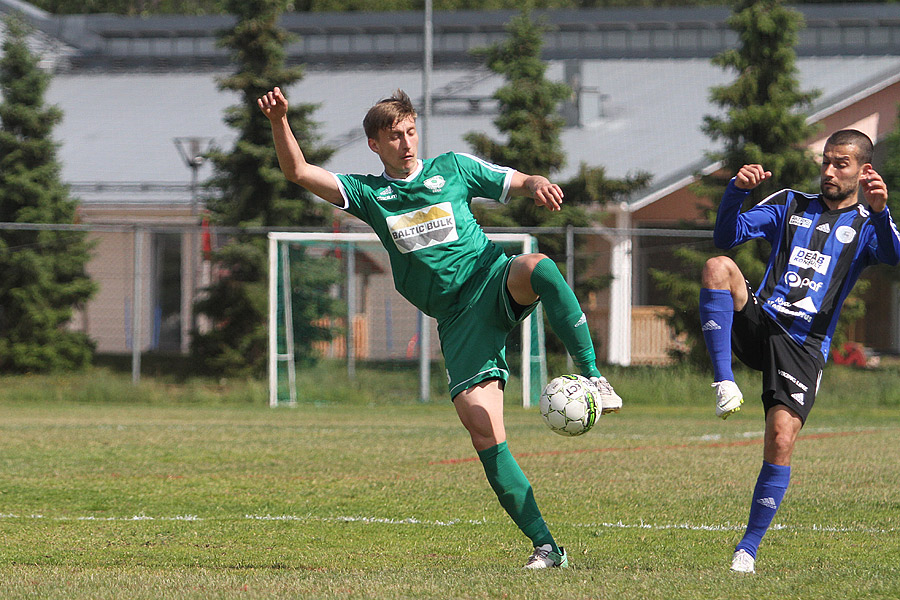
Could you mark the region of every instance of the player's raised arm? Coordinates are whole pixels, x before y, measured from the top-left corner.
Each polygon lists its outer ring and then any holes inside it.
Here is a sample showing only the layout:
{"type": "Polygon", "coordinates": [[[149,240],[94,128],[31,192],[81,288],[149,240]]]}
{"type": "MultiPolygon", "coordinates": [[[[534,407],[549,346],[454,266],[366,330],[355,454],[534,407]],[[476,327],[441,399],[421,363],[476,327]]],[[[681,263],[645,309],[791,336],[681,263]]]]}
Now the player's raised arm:
{"type": "Polygon", "coordinates": [[[287,179],[305,188],[314,194],[337,206],[343,206],[344,201],[335,178],[329,171],[307,162],[299,145],[291,129],[287,118],[288,102],[278,86],[258,99],[257,104],[264,115],[270,120],[275,146],[280,168],[287,179]]]}
{"type": "Polygon", "coordinates": [[[755,164],[744,165],[735,176],[735,186],[743,190],[750,190],[754,189],[764,181],[770,178],[773,174],[769,171],[766,171],[761,165],[755,164]]]}
{"type": "Polygon", "coordinates": [[[887,204],[888,196],[888,192],[887,187],[883,179],[874,169],[871,165],[864,167],[860,181],[864,196],[869,207],[873,211],[879,213],[883,211],[887,204]]]}
{"type": "Polygon", "coordinates": [[[510,187],[510,194],[518,196],[527,196],[533,198],[536,206],[543,206],[552,211],[557,211],[561,209],[561,205],[563,201],[563,193],[560,187],[556,184],[552,183],[545,177],[538,175],[529,175],[516,171],[513,175],[512,181],[510,187]]]}

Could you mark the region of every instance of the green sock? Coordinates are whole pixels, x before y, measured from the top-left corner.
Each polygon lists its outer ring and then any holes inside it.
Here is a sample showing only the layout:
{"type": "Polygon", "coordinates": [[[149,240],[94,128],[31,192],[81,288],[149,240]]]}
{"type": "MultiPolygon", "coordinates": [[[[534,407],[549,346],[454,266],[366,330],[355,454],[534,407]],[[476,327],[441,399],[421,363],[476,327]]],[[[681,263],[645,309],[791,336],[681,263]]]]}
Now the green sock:
{"type": "Polygon", "coordinates": [[[509,451],[505,441],[497,445],[478,452],[488,480],[503,507],[523,533],[530,539],[535,547],[550,543],[554,552],[559,552],[559,548],[553,538],[537,506],[530,483],[509,451]]]}
{"type": "Polygon", "coordinates": [[[596,357],[585,315],[582,311],[575,295],[552,260],[546,258],[537,263],[530,278],[532,288],[540,297],[543,309],[554,332],[559,336],[581,374],[587,377],[597,377],[601,375],[596,366],[596,357]]]}

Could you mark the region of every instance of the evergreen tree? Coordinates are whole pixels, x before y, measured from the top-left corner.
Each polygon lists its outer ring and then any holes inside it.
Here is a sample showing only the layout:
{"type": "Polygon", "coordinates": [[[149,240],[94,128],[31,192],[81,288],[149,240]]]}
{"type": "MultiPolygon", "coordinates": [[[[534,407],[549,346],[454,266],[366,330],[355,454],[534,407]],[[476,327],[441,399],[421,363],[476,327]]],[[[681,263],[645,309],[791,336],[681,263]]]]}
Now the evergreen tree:
{"type": "MultiPolygon", "coordinates": [[[[545,76],[547,66],[540,56],[547,25],[533,21],[530,11],[526,9],[511,20],[507,27],[510,36],[504,41],[478,52],[491,70],[504,76],[507,82],[494,93],[499,103],[499,116],[493,121],[498,130],[507,136],[506,142],[496,141],[483,133],[469,133],[464,138],[472,146],[474,154],[525,173],[551,177],[565,165],[565,158],[560,137],[565,122],[558,114],[559,103],[570,97],[572,91],[566,84],[548,81],[545,76]]],[[[513,196],[506,205],[475,205],[474,210],[478,220],[483,226],[540,227],[589,226],[603,216],[598,206],[602,203],[623,200],[631,193],[649,183],[650,175],[642,173],[620,180],[608,178],[602,166],[592,167],[582,164],[573,180],[560,183],[565,196],[564,210],[556,212],[535,206],[533,198],[513,196]]],[[[565,250],[564,236],[542,235],[538,237],[540,251],[554,258],[561,258],[565,250]]],[[[574,289],[579,296],[608,286],[609,277],[579,277],[574,289]]],[[[583,264],[578,266],[582,273],[587,270],[583,264]]],[[[560,343],[554,350],[563,350],[560,343]]]]}
{"type": "MultiPolygon", "coordinates": [[[[290,35],[277,26],[277,19],[289,4],[288,0],[228,0],[229,10],[238,17],[236,24],[222,35],[219,43],[231,50],[237,71],[220,81],[220,89],[238,93],[241,102],[226,111],[225,122],[239,133],[234,147],[228,151],[217,149],[209,154],[215,173],[208,184],[221,192],[209,205],[213,221],[220,225],[236,227],[268,226],[319,226],[327,223],[324,203],[316,202],[309,193],[285,179],[278,165],[268,121],[257,108],[256,100],[275,86],[286,88],[303,78],[302,68],[285,68],[285,48],[290,35]]],[[[237,235],[217,253],[215,259],[221,276],[207,291],[206,297],[197,303],[196,310],[209,318],[212,326],[207,333],[194,332],[193,352],[206,368],[233,373],[263,373],[267,351],[267,245],[261,236],[237,235]]],[[[292,102],[289,120],[308,160],[316,164],[324,163],[332,153],[329,149],[316,147],[317,138],[311,116],[316,106],[292,102]]],[[[310,340],[330,338],[330,330],[304,321],[297,336],[299,354],[308,354],[310,340]]],[[[316,298],[317,305],[330,306],[328,299],[316,298]]],[[[317,276],[315,290],[327,290],[317,276]]],[[[302,290],[311,287],[295,280],[294,285],[302,290]]],[[[296,269],[298,277],[306,274],[308,270],[296,269]]]]}
{"type": "Polygon", "coordinates": [[[884,162],[879,171],[886,183],[889,194],[893,193],[895,195],[900,194],[900,105],[897,106],[898,114],[895,128],[885,138],[882,143],[885,148],[885,155],[884,162]]]}
{"type": "MultiPolygon", "coordinates": [[[[547,66],[540,56],[548,26],[533,19],[529,10],[525,10],[510,21],[507,27],[510,36],[504,41],[477,52],[492,71],[504,76],[507,82],[494,93],[499,103],[499,116],[493,121],[498,130],[507,136],[507,141],[496,141],[480,131],[467,134],[463,137],[471,146],[475,154],[495,163],[511,167],[528,174],[538,174],[550,177],[565,165],[565,156],[560,138],[565,123],[558,113],[560,103],[571,96],[572,91],[565,83],[551,82],[545,78],[547,66]]],[[[649,182],[649,175],[641,173],[623,180],[607,179],[604,168],[581,165],[577,177],[560,184],[565,194],[565,210],[553,213],[535,205],[532,199],[525,197],[511,198],[505,207],[476,206],[478,220],[486,226],[534,227],[588,226],[600,215],[590,209],[602,202],[620,200],[649,182]]],[[[563,251],[560,237],[540,236],[540,246],[545,253],[558,254],[563,251]]]]}
{"type": "MultiPolygon", "coordinates": [[[[739,47],[725,51],[713,58],[713,64],[735,72],[737,77],[731,84],[711,88],[711,100],[723,110],[721,116],[706,116],[703,131],[713,140],[722,144],[723,150],[707,154],[711,162],[721,161],[722,167],[718,172],[702,178],[695,188],[699,195],[709,198],[714,207],[708,214],[710,227],[714,224],[715,212],[728,181],[745,164],[760,163],[774,175],[750,194],[743,209],[749,208],[773,192],[786,187],[807,191],[818,191],[818,168],[813,153],[805,146],[818,129],[806,122],[806,113],[819,92],[801,92],[799,88],[794,47],[803,24],[802,14],[784,6],[779,0],[742,0],[737,5],[727,24],[739,34],[739,47]]],[[[719,252],[680,247],[675,251],[686,267],[685,272],[650,271],[657,285],[668,292],[670,305],[675,310],[671,323],[676,332],[688,334],[691,361],[699,365],[709,365],[700,333],[698,302],[701,270],[706,260],[719,252]]],[[[764,241],[750,241],[728,252],[753,285],[761,280],[771,247],[764,241]]],[[[848,300],[841,316],[853,319],[858,312],[853,300],[848,300]]]]}
{"type": "MultiPolygon", "coordinates": [[[[0,230],[0,372],[31,372],[81,368],[89,364],[94,347],[86,335],[66,329],[75,308],[83,306],[95,289],[84,269],[89,259],[89,246],[82,232],[0,230]]],[[[0,222],[63,224],[74,224],[77,205],[60,179],[60,166],[56,159],[57,145],[52,138],[52,129],[63,119],[59,108],[45,105],[44,96],[52,77],[38,68],[39,58],[29,51],[26,41],[28,29],[20,18],[13,16],[5,19],[6,33],[0,63],[0,222]]]]}
{"type": "MultiPolygon", "coordinates": [[[[880,165],[876,165],[877,170],[884,180],[890,197],[897,198],[900,193],[900,105],[897,106],[898,118],[894,128],[882,141],[879,145],[879,155],[884,148],[883,161],[880,165]]],[[[888,265],[880,264],[872,267],[879,272],[879,276],[886,280],[896,282],[900,281],[900,270],[888,265]]],[[[894,211],[898,210],[895,204],[894,211]]]]}

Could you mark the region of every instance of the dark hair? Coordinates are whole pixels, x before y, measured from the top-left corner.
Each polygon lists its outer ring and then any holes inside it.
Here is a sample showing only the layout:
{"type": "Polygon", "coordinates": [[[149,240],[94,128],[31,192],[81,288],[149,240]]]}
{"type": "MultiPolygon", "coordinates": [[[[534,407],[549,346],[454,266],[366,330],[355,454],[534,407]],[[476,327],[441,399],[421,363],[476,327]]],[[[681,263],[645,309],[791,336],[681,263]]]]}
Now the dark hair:
{"type": "Polygon", "coordinates": [[[844,129],[833,133],[827,140],[825,146],[833,146],[852,145],[857,148],[856,156],[858,164],[872,163],[874,148],[872,141],[866,134],[854,129],[844,129]]]}
{"type": "Polygon", "coordinates": [[[379,131],[393,127],[398,122],[410,117],[415,119],[417,115],[410,98],[403,90],[398,89],[388,98],[382,99],[369,110],[363,121],[364,130],[368,138],[376,138],[379,131]]]}

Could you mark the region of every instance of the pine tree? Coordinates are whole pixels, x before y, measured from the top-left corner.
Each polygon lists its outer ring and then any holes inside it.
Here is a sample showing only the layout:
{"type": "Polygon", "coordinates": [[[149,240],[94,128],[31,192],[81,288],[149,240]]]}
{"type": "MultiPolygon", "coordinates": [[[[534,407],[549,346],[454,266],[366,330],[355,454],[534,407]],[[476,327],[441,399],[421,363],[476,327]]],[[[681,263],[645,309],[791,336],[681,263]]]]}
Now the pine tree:
{"type": "Polygon", "coordinates": [[[882,142],[885,148],[885,157],[884,162],[879,171],[886,183],[889,194],[900,195],[900,105],[898,105],[897,121],[893,130],[885,138],[882,142]]]}
{"type": "MultiPolygon", "coordinates": [[[[84,270],[89,259],[89,246],[83,232],[0,230],[0,372],[32,372],[82,368],[90,363],[94,347],[86,335],[67,329],[75,308],[82,307],[96,289],[84,270]]],[[[39,58],[29,51],[26,41],[28,29],[20,18],[13,16],[5,19],[6,34],[0,64],[0,222],[74,224],[77,205],[60,179],[60,166],[56,159],[57,145],[52,138],[53,127],[63,119],[59,108],[45,105],[44,96],[52,76],[38,69],[39,58]]]]}
{"type": "MultiPolygon", "coordinates": [[[[806,122],[806,113],[819,92],[800,92],[794,47],[804,23],[801,13],[784,6],[779,0],[742,0],[736,6],[727,24],[739,34],[739,47],[724,51],[712,59],[713,64],[735,72],[737,77],[731,84],[711,88],[711,100],[722,109],[722,116],[705,116],[703,130],[713,140],[722,144],[722,150],[707,154],[711,163],[721,161],[722,170],[703,178],[695,188],[699,195],[709,198],[714,208],[708,215],[710,228],[714,224],[715,212],[729,179],[745,164],[758,163],[773,173],[773,177],[751,193],[744,208],[752,206],[773,192],[786,187],[808,191],[815,191],[818,168],[811,151],[805,145],[818,129],[806,122]]],[[[698,301],[701,269],[708,258],[721,252],[707,252],[681,246],[675,252],[685,266],[685,272],[650,271],[656,283],[667,292],[674,314],[670,322],[675,331],[688,335],[691,362],[705,366],[709,363],[700,334],[698,301]]],[[[770,249],[768,242],[750,241],[729,252],[750,282],[759,282],[763,274],[770,249]]],[[[856,311],[852,301],[844,307],[846,316],[851,318],[856,311]]]]}
{"type": "MultiPolygon", "coordinates": [[[[226,111],[225,122],[238,132],[236,144],[228,151],[217,149],[209,154],[215,169],[209,185],[221,193],[209,205],[213,221],[219,225],[239,227],[266,226],[318,226],[326,224],[326,214],[321,203],[300,187],[289,183],[280,170],[272,141],[270,124],[257,108],[256,100],[276,85],[285,88],[303,78],[302,67],[285,67],[285,46],[290,40],[289,34],[277,26],[277,20],[289,4],[288,0],[228,0],[229,10],[238,17],[236,24],[222,35],[220,43],[231,51],[237,71],[220,81],[220,89],[238,93],[241,102],[226,111]]],[[[221,277],[207,291],[206,297],[197,303],[196,310],[210,319],[211,327],[207,333],[194,332],[193,352],[206,368],[233,373],[262,373],[267,352],[267,245],[261,236],[237,235],[220,250],[215,257],[221,277]]],[[[321,165],[331,154],[330,149],[314,146],[317,141],[311,117],[315,105],[292,102],[289,120],[309,162],[321,165]]],[[[330,330],[304,322],[297,325],[304,330],[297,336],[298,342],[330,338],[330,330]]],[[[316,299],[319,305],[330,305],[326,299],[316,299]]],[[[313,289],[322,290],[329,286],[318,285],[313,289]]],[[[299,268],[298,277],[307,272],[299,268]]],[[[299,348],[301,354],[308,345],[299,348]]]]}
{"type": "MultiPolygon", "coordinates": [[[[475,154],[495,163],[511,167],[525,173],[551,177],[565,165],[565,156],[560,138],[565,122],[558,114],[559,104],[573,93],[567,84],[546,80],[547,63],[540,56],[547,25],[533,19],[530,11],[526,9],[511,20],[507,27],[510,36],[504,41],[476,52],[485,60],[488,68],[504,77],[507,82],[493,94],[499,103],[499,116],[493,121],[498,130],[507,136],[507,141],[496,141],[480,131],[467,134],[463,137],[471,146],[475,154]]],[[[649,182],[650,176],[643,172],[620,181],[606,177],[604,168],[581,165],[578,173],[571,181],[560,183],[565,195],[565,211],[553,212],[535,206],[532,199],[525,197],[512,198],[505,207],[475,207],[478,220],[486,226],[534,227],[588,226],[601,215],[594,208],[600,203],[620,200],[649,182]]],[[[541,235],[540,244],[543,251],[553,254],[563,251],[560,239],[541,235]]]]}
{"type": "MultiPolygon", "coordinates": [[[[565,164],[565,156],[560,138],[565,123],[558,113],[559,104],[573,93],[567,84],[548,81],[545,77],[547,66],[540,56],[547,25],[534,20],[527,8],[512,19],[506,28],[510,35],[506,40],[478,52],[491,70],[503,76],[507,82],[493,94],[499,103],[499,115],[493,123],[507,138],[506,142],[497,141],[482,133],[470,133],[463,137],[472,147],[474,153],[492,162],[514,168],[524,173],[553,177],[565,164]]],[[[560,184],[565,196],[564,210],[555,212],[535,206],[533,199],[526,197],[512,197],[505,206],[489,205],[475,205],[475,215],[483,226],[540,227],[589,226],[602,217],[601,203],[623,200],[650,181],[649,174],[639,173],[622,180],[608,178],[602,166],[592,167],[582,164],[576,177],[560,184]]],[[[540,251],[552,257],[562,257],[565,250],[563,236],[542,235],[537,237],[540,251]]],[[[574,289],[579,296],[609,286],[609,277],[578,277],[574,289]]],[[[551,343],[554,350],[561,351],[563,345],[551,343]]],[[[579,265],[581,272],[587,271],[586,265],[579,265]]]]}

